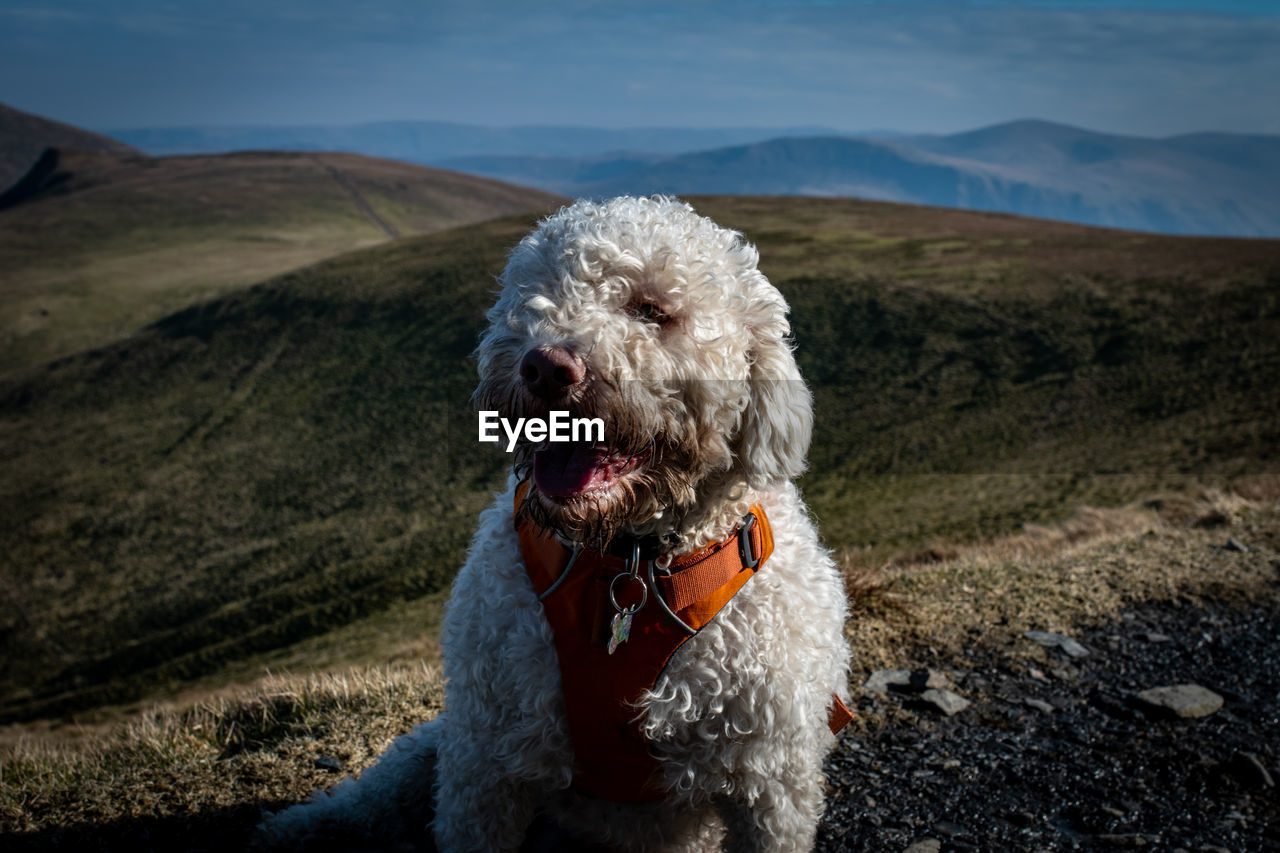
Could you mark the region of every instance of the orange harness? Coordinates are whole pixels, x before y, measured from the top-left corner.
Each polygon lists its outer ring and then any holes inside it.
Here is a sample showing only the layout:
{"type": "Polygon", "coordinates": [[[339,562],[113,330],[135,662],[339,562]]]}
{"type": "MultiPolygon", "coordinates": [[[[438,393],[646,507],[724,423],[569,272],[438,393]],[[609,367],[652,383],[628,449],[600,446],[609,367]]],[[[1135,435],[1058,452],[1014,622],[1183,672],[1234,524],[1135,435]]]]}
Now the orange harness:
{"type": "MultiPolygon", "coordinates": [[[[637,706],[644,692],[652,688],[676,650],[713,618],[763,565],[773,551],[772,529],[761,506],[753,506],[742,527],[728,539],[672,561],[667,570],[657,573],[653,560],[641,560],[638,546],[626,557],[586,550],[570,551],[553,536],[527,521],[519,521],[518,510],[529,487],[523,483],[516,492],[517,530],[526,568],[554,635],[570,735],[575,754],[573,787],[584,794],[618,802],[652,802],[664,796],[658,765],[641,730],[637,706]]],[[[834,695],[828,722],[836,733],[853,718],[844,703],[834,695]]]]}

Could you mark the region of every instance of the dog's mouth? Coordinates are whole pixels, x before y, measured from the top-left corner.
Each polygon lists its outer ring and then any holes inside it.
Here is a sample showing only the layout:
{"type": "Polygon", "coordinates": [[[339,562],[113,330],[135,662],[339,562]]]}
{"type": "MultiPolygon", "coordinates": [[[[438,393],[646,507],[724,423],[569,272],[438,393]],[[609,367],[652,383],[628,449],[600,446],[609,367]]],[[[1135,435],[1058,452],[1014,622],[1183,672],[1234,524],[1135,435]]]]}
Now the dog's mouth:
{"type": "Polygon", "coordinates": [[[574,442],[548,442],[534,453],[533,478],[540,493],[549,498],[566,500],[612,489],[618,481],[641,466],[651,454],[648,450],[633,454],[598,443],[574,442]]]}

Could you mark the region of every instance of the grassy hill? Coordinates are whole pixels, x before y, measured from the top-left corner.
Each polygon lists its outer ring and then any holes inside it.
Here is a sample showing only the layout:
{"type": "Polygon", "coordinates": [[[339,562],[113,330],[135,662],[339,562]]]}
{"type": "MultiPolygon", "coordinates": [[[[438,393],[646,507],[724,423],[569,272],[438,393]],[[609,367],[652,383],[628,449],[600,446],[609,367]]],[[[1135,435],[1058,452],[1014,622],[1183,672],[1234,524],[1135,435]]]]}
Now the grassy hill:
{"type": "Polygon", "coordinates": [[[354,155],[264,152],[154,159],[59,149],[18,203],[0,210],[0,268],[4,268],[4,287],[0,289],[0,372],[32,365],[115,340],[188,305],[349,250],[556,204],[559,198],[543,192],[439,170],[354,155]]]}
{"type": "MultiPolygon", "coordinates": [[[[478,510],[501,479],[504,456],[474,441],[472,349],[506,251],[532,223],[518,216],[355,252],[169,316],[123,341],[0,381],[0,454],[7,476],[0,487],[0,718],[13,720],[61,714],[239,677],[266,664],[335,665],[384,657],[430,633],[439,598],[460,562],[478,510]]],[[[694,202],[702,212],[745,232],[761,248],[763,268],[791,301],[800,362],[817,397],[817,430],[805,489],[827,538],[853,568],[912,558],[1069,516],[1081,505],[1115,505],[1163,491],[1240,481],[1276,470],[1280,431],[1280,242],[1157,237],[983,214],[841,200],[705,197],[694,202]]]]}
{"type": "Polygon", "coordinates": [[[113,138],[31,114],[0,103],[0,193],[16,182],[31,168],[46,148],[53,147],[106,153],[121,157],[143,157],[141,151],[113,138]]]}

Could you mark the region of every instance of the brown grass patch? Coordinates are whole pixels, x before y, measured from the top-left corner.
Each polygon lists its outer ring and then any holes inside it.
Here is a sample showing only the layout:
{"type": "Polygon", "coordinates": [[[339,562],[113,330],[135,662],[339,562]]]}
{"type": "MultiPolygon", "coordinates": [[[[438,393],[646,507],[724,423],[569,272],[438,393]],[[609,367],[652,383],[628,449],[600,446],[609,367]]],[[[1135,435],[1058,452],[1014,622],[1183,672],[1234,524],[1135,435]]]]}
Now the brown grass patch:
{"type": "Polygon", "coordinates": [[[877,575],[855,562],[845,568],[852,588],[879,601],[893,601],[899,606],[892,612],[857,605],[848,629],[858,670],[914,666],[945,659],[963,659],[965,649],[979,645],[1002,648],[1015,657],[1043,655],[1042,649],[1021,641],[1023,631],[1035,629],[1067,632],[1113,618],[1126,606],[1137,602],[1216,599],[1241,601],[1276,595],[1277,566],[1275,545],[1280,529],[1280,502],[1249,500],[1240,494],[1211,490],[1195,495],[1180,495],[1121,509],[1084,509],[1067,522],[1052,526],[1029,526],[1023,534],[953,549],[951,557],[932,548],[891,559],[877,575]],[[1235,552],[1221,547],[1231,537],[1250,545],[1250,552],[1235,552]]]}
{"type": "Polygon", "coordinates": [[[111,732],[76,743],[28,738],[0,747],[0,832],[29,833],[52,827],[177,818],[190,820],[232,808],[302,801],[310,791],[333,784],[336,776],[314,766],[317,757],[336,757],[348,773],[365,768],[398,735],[440,711],[443,700],[442,680],[436,668],[407,667],[361,669],[339,674],[303,677],[274,676],[239,698],[217,698],[184,710],[158,709],[111,732]]]}

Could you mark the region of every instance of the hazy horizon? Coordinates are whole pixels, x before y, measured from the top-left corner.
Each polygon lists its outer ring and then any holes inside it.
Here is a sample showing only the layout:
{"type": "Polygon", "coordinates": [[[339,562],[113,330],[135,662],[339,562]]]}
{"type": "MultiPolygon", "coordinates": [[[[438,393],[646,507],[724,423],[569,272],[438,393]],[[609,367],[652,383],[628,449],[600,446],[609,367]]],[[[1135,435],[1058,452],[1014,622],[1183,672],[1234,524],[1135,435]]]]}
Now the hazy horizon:
{"type": "MultiPolygon", "coordinates": [[[[1280,136],[1280,129],[1268,132],[1252,131],[1224,131],[1211,127],[1166,134],[1146,134],[1118,132],[1035,116],[1025,116],[974,126],[963,126],[936,131],[909,132],[889,127],[874,127],[863,129],[843,129],[832,127],[775,126],[756,124],[728,125],[710,125],[638,124],[611,126],[599,124],[528,123],[510,124],[475,122],[457,122],[445,119],[425,118],[397,118],[355,122],[313,122],[291,123],[153,125],[139,126],[94,126],[84,128],[104,135],[122,131],[203,129],[210,130],[270,129],[351,128],[375,125],[419,124],[441,124],[497,130],[508,130],[524,128],[556,128],[612,131],[726,131],[740,129],[825,131],[844,136],[910,136],[923,135],[952,136],[1004,125],[1035,122],[1062,126],[1100,134],[1156,140],[1201,133],[1221,133],[1258,136],[1280,136]]],[[[52,116],[44,117],[64,121],[52,116]]]]}

